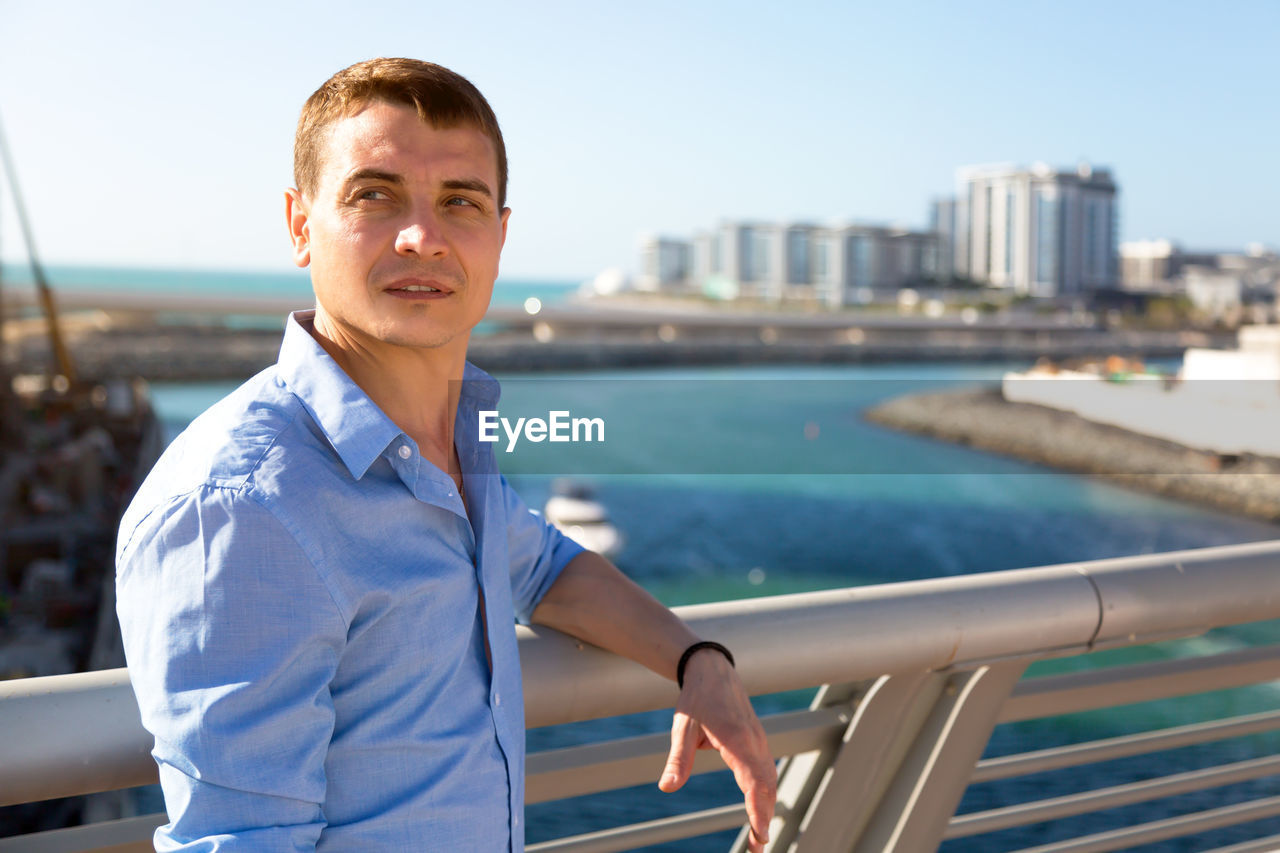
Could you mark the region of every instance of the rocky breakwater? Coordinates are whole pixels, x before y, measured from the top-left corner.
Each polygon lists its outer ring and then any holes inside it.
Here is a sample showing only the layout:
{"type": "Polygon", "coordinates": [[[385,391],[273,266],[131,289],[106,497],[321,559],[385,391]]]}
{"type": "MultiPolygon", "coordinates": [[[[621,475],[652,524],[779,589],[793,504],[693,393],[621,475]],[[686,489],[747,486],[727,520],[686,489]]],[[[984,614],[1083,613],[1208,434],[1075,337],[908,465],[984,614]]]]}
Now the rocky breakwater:
{"type": "Polygon", "coordinates": [[[1007,402],[996,387],[911,395],[890,400],[866,412],[868,421],[887,427],[986,450],[1066,471],[1091,475],[1135,489],[1266,520],[1280,523],[1280,459],[1256,456],[1221,456],[1093,422],[1066,412],[1035,405],[1007,402]]]}

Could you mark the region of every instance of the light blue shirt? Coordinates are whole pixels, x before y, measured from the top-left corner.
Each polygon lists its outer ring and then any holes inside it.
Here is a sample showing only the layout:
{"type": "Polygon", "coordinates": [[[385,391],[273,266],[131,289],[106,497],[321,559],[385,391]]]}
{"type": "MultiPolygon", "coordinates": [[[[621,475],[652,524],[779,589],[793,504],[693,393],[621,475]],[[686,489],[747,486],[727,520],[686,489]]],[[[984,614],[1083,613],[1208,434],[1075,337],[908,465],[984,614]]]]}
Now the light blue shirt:
{"type": "Polygon", "coordinates": [[[565,564],[582,549],[529,511],[497,471],[490,444],[478,442],[478,410],[497,408],[497,382],[468,363],[456,420],[455,441],[464,473],[465,505],[450,477],[420,455],[417,447],[330,358],[308,333],[312,315],[306,311],[290,318],[278,362],[198,418],[167,450],[123,517],[117,553],[117,600],[128,665],[145,727],[151,732],[170,822],[154,835],[158,851],[429,850],[522,850],[525,725],[514,619],[526,620],[565,564]]]}

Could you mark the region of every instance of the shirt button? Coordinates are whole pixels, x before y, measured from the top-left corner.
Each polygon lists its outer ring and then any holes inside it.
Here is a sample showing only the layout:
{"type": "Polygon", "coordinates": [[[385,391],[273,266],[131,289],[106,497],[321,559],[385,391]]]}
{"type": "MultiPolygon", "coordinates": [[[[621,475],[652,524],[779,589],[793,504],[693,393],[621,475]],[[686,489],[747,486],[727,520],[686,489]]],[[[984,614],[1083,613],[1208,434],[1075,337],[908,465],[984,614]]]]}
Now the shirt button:
{"type": "Polygon", "coordinates": [[[494,706],[501,706],[501,701],[500,694],[494,693],[494,706]]]}
{"type": "Polygon", "coordinates": [[[399,456],[403,459],[409,459],[412,454],[411,449],[406,445],[400,445],[398,452],[399,456]]]}

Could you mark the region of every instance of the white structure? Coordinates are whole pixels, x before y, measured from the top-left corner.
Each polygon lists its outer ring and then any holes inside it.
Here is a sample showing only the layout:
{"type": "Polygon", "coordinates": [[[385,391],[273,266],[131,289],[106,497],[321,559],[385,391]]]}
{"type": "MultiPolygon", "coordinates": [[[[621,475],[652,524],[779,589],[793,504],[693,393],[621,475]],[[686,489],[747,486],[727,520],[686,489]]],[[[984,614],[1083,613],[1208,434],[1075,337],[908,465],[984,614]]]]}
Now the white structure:
{"type": "Polygon", "coordinates": [[[664,290],[686,287],[719,296],[726,294],[771,302],[797,300],[839,306],[858,301],[856,295],[877,294],[891,302],[899,289],[937,281],[939,254],[938,235],[932,232],[866,225],[823,226],[801,222],[771,223],[725,220],[714,229],[696,233],[690,242],[650,237],[641,241],[641,289],[664,290]]]}
{"type": "Polygon", "coordinates": [[[650,291],[684,288],[692,278],[692,247],[688,241],[647,235],[640,238],[640,272],[636,282],[636,289],[650,291]]]}
{"type": "Polygon", "coordinates": [[[961,269],[967,270],[968,244],[962,240],[963,245],[957,244],[957,236],[963,232],[966,225],[956,218],[961,209],[956,198],[935,199],[931,206],[929,228],[936,236],[937,246],[936,272],[939,280],[945,282],[953,279],[961,274],[961,269]]]}
{"type": "Polygon", "coordinates": [[[1275,307],[1280,296],[1280,256],[1261,245],[1250,245],[1243,252],[1187,251],[1167,240],[1146,240],[1125,243],[1120,246],[1122,286],[1127,290],[1184,294],[1193,306],[1208,317],[1233,324],[1251,316],[1254,323],[1265,322],[1276,317],[1275,307]]]}
{"type": "Polygon", "coordinates": [[[1118,279],[1116,185],[1108,171],[1083,164],[1073,171],[1059,171],[1039,163],[1030,169],[1004,165],[961,168],[957,174],[959,187],[957,199],[935,202],[933,219],[943,242],[950,249],[949,265],[954,275],[990,286],[1006,288],[1018,294],[1045,297],[1081,295],[1099,289],[1115,287],[1118,279]]]}
{"type": "Polygon", "coordinates": [[[1127,242],[1120,244],[1121,282],[1126,289],[1147,290],[1158,289],[1180,273],[1183,260],[1183,253],[1178,245],[1168,240],[1160,239],[1127,242]]]}
{"type": "Polygon", "coordinates": [[[898,290],[936,281],[938,274],[939,240],[935,233],[868,225],[848,225],[820,230],[815,241],[816,253],[813,282],[816,295],[827,304],[835,306],[861,301],[855,295],[870,293],[895,299],[898,290]]]}
{"type": "Polygon", "coordinates": [[[1236,350],[1188,349],[1175,383],[1155,374],[1130,375],[1122,382],[1109,381],[1098,373],[1064,370],[1004,374],[1002,389],[1006,401],[1031,403],[1072,412],[1084,418],[1201,450],[1226,455],[1255,454],[1280,457],[1280,391],[1280,326],[1242,326],[1236,350]]]}
{"type": "MultiPolygon", "coordinates": [[[[1217,350],[1205,348],[1191,348],[1186,351],[1178,378],[1189,381],[1213,380],[1217,381],[1262,380],[1272,383],[1280,381],[1280,326],[1276,325],[1241,326],[1238,332],[1238,350],[1217,350]]],[[[1271,385],[1267,390],[1280,397],[1280,390],[1271,385]]]]}
{"type": "Polygon", "coordinates": [[[1245,290],[1242,273],[1227,271],[1201,266],[1188,266],[1183,271],[1182,280],[1186,295],[1192,305],[1216,319],[1232,316],[1241,310],[1245,290]]]}
{"type": "Polygon", "coordinates": [[[785,272],[785,231],[777,224],[727,221],[721,223],[711,237],[711,258],[707,268],[710,276],[731,281],[736,284],[738,294],[745,297],[774,301],[781,299],[785,272]]]}

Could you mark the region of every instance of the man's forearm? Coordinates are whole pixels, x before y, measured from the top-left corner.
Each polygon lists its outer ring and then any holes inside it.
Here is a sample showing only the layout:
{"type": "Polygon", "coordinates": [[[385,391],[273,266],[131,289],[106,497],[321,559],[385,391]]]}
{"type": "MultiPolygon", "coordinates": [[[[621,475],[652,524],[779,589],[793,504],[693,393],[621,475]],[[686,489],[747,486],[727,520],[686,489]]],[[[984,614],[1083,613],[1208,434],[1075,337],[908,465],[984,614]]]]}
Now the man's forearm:
{"type": "Polygon", "coordinates": [[[676,615],[628,578],[603,556],[587,551],[576,556],[567,564],[532,614],[531,622],[550,627],[640,663],[662,676],[674,680],[679,659],[684,650],[700,639],[676,615]]]}
{"type": "MultiPolygon", "coordinates": [[[[776,775],[765,734],[751,706],[747,692],[729,660],[715,651],[691,655],[673,718],[672,747],[658,786],[668,792],[679,789],[691,774],[696,749],[717,749],[744,794],[749,824],[748,850],[761,853],[767,840],[776,797],[776,775]]],[[[622,574],[609,560],[589,551],[572,558],[532,614],[532,621],[561,631],[638,662],[665,677],[675,680],[681,655],[699,639],[675,614],[622,574]]]]}

